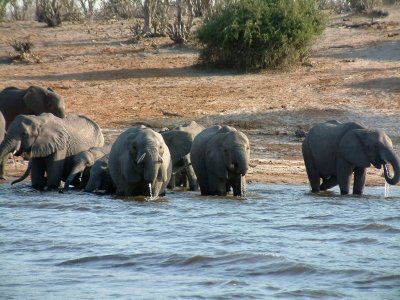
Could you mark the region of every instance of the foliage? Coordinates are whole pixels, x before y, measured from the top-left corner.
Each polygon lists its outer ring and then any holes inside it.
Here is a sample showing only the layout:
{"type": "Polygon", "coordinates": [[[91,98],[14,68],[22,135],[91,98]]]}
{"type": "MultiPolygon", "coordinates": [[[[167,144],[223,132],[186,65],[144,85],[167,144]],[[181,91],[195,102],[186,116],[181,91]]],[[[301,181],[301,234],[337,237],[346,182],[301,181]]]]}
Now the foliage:
{"type": "Polygon", "coordinates": [[[7,10],[7,5],[9,4],[10,0],[0,0],[0,21],[4,20],[6,16],[7,10]]]}
{"type": "Polygon", "coordinates": [[[244,70],[256,70],[268,68],[278,68],[295,64],[303,60],[308,54],[311,41],[325,29],[325,16],[318,10],[314,0],[240,0],[226,6],[208,19],[197,31],[197,37],[203,48],[200,57],[201,62],[208,65],[213,65],[244,70]]]}
{"type": "Polygon", "coordinates": [[[62,5],[56,0],[49,1],[47,0],[40,0],[37,2],[36,15],[39,22],[44,22],[50,27],[55,27],[61,25],[62,21],[61,16],[61,11],[62,5]]]}

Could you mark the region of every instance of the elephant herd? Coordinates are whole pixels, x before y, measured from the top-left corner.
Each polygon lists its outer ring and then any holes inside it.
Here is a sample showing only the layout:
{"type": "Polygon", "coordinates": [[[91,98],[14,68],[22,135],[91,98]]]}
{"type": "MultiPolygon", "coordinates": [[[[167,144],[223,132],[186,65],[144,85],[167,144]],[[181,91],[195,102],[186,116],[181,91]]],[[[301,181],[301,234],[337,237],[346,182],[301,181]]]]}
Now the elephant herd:
{"type": "MultiPolygon", "coordinates": [[[[88,192],[114,193],[123,196],[135,196],[140,195],[152,197],[163,196],[168,188],[173,189],[177,186],[182,186],[194,191],[199,188],[202,195],[215,195],[224,196],[231,192],[236,196],[246,196],[246,175],[248,171],[250,158],[250,144],[246,135],[233,127],[217,125],[205,128],[193,121],[188,124],[158,132],[143,125],[127,129],[119,135],[111,145],[104,145],[104,138],[101,129],[96,122],[84,116],[71,114],[66,115],[62,97],[52,90],[34,86],[24,89],[8,87],[0,91],[0,178],[5,179],[4,165],[10,154],[29,157],[29,164],[25,173],[12,183],[20,182],[30,175],[32,188],[43,190],[52,190],[83,189],[88,192]]],[[[305,165],[312,192],[319,192],[339,185],[341,194],[349,194],[351,177],[354,173],[353,194],[362,194],[366,178],[366,170],[371,164],[377,168],[383,167],[385,179],[389,184],[397,184],[400,178],[399,160],[393,148],[390,138],[382,131],[368,129],[355,122],[341,123],[333,120],[314,125],[303,140],[302,151],[305,165]],[[391,176],[389,165],[394,172],[391,176]]]]}

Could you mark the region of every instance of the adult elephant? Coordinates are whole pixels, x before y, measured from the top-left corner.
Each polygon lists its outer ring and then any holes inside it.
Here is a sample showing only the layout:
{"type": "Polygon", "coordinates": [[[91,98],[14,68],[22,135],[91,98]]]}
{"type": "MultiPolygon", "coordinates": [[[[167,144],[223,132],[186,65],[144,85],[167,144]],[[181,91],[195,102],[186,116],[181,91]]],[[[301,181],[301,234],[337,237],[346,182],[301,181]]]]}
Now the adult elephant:
{"type": "Polygon", "coordinates": [[[61,96],[59,95],[50,88],[46,89],[36,86],[31,86],[26,89],[22,89],[14,87],[7,87],[0,92],[0,110],[3,114],[6,122],[6,128],[8,128],[13,120],[20,114],[29,115],[39,115],[44,112],[52,113],[54,115],[61,118],[65,118],[65,111],[64,102],[61,96]]]}
{"type": "Polygon", "coordinates": [[[133,196],[140,195],[157,197],[163,194],[171,176],[172,164],[169,150],[161,135],[153,130],[142,125],[138,127],[128,129],[120,135],[118,137],[112,146],[109,158],[109,169],[111,177],[116,187],[116,194],[124,196],[133,196]]]}
{"type": "Polygon", "coordinates": [[[191,146],[194,138],[205,128],[194,121],[192,121],[188,124],[186,124],[167,131],[161,132],[165,142],[170,150],[172,163],[172,172],[171,179],[168,185],[169,188],[174,189],[177,183],[179,185],[187,186],[186,181],[188,181],[189,189],[194,192],[198,187],[197,178],[191,165],[190,152],[191,146]]]}
{"type": "Polygon", "coordinates": [[[5,137],[3,141],[0,145],[0,161],[11,152],[17,151],[17,155],[24,153],[28,153],[30,157],[30,167],[32,188],[41,189],[47,188],[50,189],[59,187],[61,181],[66,179],[72,168],[74,155],[80,152],[96,146],[102,146],[104,143],[104,138],[100,128],[94,121],[84,116],[70,115],[63,119],[57,117],[50,113],[44,113],[38,116],[30,115],[18,115],[10,125],[5,137]]]}
{"type": "Polygon", "coordinates": [[[199,133],[194,140],[192,145],[190,154],[194,170],[197,176],[202,195],[215,195],[226,196],[232,186],[234,196],[244,196],[246,191],[246,183],[245,176],[248,170],[250,155],[250,148],[249,141],[246,135],[232,127],[216,125],[208,128],[199,133]]]}
{"type": "Polygon", "coordinates": [[[362,194],[365,185],[366,177],[366,170],[371,164],[379,169],[384,165],[384,174],[386,182],[392,185],[398,183],[400,177],[399,160],[393,149],[392,143],[390,139],[383,131],[377,130],[370,130],[355,122],[341,123],[337,121],[330,121],[317,124],[311,128],[302,145],[302,151],[306,169],[312,192],[316,192],[329,189],[339,184],[341,195],[349,194],[351,176],[354,172],[353,194],[362,194]],[[388,166],[392,165],[394,172],[393,177],[390,176],[388,166]]]}
{"type": "MultiPolygon", "coordinates": [[[[76,188],[85,187],[90,173],[90,169],[98,159],[104,156],[109,153],[111,149],[111,145],[107,145],[102,147],[92,147],[79,153],[74,156],[73,161],[73,165],[71,170],[65,182],[64,189],[68,189],[71,184],[76,188]],[[81,182],[79,179],[84,171],[87,175],[87,179],[81,182]]],[[[83,177],[86,178],[86,176],[83,177]]]]}
{"type": "Polygon", "coordinates": [[[87,183],[85,187],[85,192],[96,192],[103,191],[107,194],[114,193],[116,189],[109,172],[109,155],[105,155],[98,159],[90,169],[89,177],[87,183]]]}

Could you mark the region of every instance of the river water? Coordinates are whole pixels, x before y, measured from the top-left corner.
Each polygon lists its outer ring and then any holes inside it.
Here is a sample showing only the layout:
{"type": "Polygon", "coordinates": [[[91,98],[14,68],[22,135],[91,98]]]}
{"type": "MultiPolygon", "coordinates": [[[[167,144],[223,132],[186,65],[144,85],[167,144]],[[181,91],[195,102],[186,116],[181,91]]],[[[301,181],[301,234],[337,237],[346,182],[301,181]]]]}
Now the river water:
{"type": "Polygon", "coordinates": [[[75,192],[60,194],[53,192],[43,193],[31,190],[26,184],[11,186],[3,183],[0,188],[0,299],[272,299],[400,299],[400,187],[391,187],[390,197],[384,198],[384,187],[366,187],[364,197],[339,197],[337,191],[320,195],[310,195],[308,186],[272,185],[250,185],[246,200],[230,197],[202,197],[196,192],[172,192],[164,199],[156,201],[141,201],[75,192]]]}

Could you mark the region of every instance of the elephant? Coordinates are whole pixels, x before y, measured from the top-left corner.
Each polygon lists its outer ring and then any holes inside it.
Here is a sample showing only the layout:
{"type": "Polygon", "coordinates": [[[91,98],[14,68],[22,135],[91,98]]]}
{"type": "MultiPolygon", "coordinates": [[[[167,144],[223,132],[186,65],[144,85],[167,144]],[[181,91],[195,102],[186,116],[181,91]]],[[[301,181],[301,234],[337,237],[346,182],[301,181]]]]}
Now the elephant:
{"type": "Polygon", "coordinates": [[[7,87],[0,92],[0,110],[3,114],[6,122],[6,128],[7,130],[11,123],[19,114],[30,115],[39,115],[45,112],[51,113],[56,116],[61,118],[65,118],[65,111],[64,102],[61,96],[56,93],[55,91],[50,88],[46,89],[36,86],[31,86],[26,89],[22,89],[14,87],[7,87]]]}
{"type": "MultiPolygon", "coordinates": [[[[6,126],[5,119],[1,111],[0,112],[0,144],[3,140],[5,135],[5,130],[6,126]]],[[[7,156],[3,156],[5,157],[0,161],[0,179],[6,179],[5,176],[5,165],[7,158],[7,156]]]]}
{"type": "Polygon", "coordinates": [[[64,185],[64,189],[68,189],[71,184],[76,188],[85,187],[88,179],[89,179],[90,169],[98,159],[104,156],[109,153],[111,149],[111,145],[107,145],[102,147],[92,147],[79,153],[74,156],[73,161],[73,165],[69,175],[66,180],[64,185]],[[84,176],[81,175],[84,173],[84,176]],[[81,180],[78,178],[81,177],[81,180]]]}
{"type": "Polygon", "coordinates": [[[142,125],[138,127],[129,128],[118,136],[112,146],[109,158],[109,169],[111,177],[116,187],[116,194],[120,196],[136,196],[140,195],[154,197],[165,195],[165,189],[170,179],[172,170],[172,164],[170,152],[161,135],[153,130],[142,125]]]}
{"type": "Polygon", "coordinates": [[[245,196],[246,188],[246,183],[245,176],[248,170],[250,157],[250,146],[249,141],[246,135],[232,127],[215,125],[204,130],[196,136],[192,144],[190,155],[193,167],[196,174],[202,195],[213,195],[226,196],[232,186],[234,196],[245,196]]]}
{"type": "Polygon", "coordinates": [[[41,190],[59,188],[61,180],[65,180],[72,169],[74,156],[79,153],[92,147],[103,146],[104,142],[104,138],[100,128],[94,121],[84,116],[76,115],[72,114],[63,119],[57,117],[50,113],[44,113],[38,116],[32,115],[18,115],[11,124],[2,143],[0,145],[0,160],[4,158],[8,153],[16,151],[16,155],[20,155],[26,152],[30,157],[30,163],[27,172],[31,174],[31,184],[33,188],[41,190]]]}
{"type": "Polygon", "coordinates": [[[85,189],[86,192],[97,192],[103,190],[107,194],[115,193],[116,190],[115,185],[110,175],[109,168],[109,154],[107,154],[95,161],[89,172],[89,177],[85,189]]]}
{"type": "Polygon", "coordinates": [[[302,152],[307,174],[311,187],[311,192],[315,193],[327,190],[339,184],[340,192],[343,195],[349,194],[351,176],[354,172],[353,194],[358,195],[362,195],[366,179],[366,170],[371,164],[379,169],[383,166],[385,179],[387,183],[393,185],[398,183],[400,176],[399,163],[399,159],[394,150],[390,138],[382,130],[371,130],[366,128],[359,123],[353,122],[342,123],[335,120],[331,120],[324,123],[320,123],[313,126],[306,136],[302,144],[302,152]],[[392,178],[389,173],[388,164],[392,165],[394,173],[392,178]]]}
{"type": "Polygon", "coordinates": [[[171,179],[168,185],[169,188],[174,189],[176,185],[180,185],[187,186],[186,180],[188,181],[190,190],[195,192],[198,188],[197,178],[192,167],[190,157],[190,151],[192,143],[197,134],[204,130],[204,127],[198,124],[194,120],[188,124],[174,128],[174,129],[161,132],[165,142],[170,150],[172,163],[172,172],[171,179]]]}

